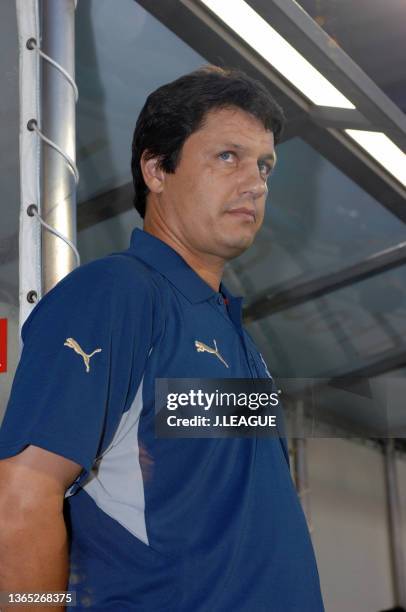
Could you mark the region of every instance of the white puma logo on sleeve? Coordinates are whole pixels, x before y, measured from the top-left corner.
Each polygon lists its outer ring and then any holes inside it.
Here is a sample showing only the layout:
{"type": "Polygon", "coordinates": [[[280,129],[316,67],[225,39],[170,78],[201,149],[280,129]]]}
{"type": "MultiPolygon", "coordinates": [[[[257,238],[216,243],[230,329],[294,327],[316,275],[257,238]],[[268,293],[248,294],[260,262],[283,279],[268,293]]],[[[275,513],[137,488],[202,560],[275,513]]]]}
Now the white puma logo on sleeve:
{"type": "Polygon", "coordinates": [[[90,359],[94,354],[102,351],[102,349],[100,348],[95,349],[92,353],[88,354],[85,353],[80,346],[77,341],[72,338],[67,338],[65,342],[64,341],[64,346],[66,346],[73,349],[77,354],[81,355],[84,361],[86,368],[87,374],[90,370],[90,364],[89,366],[90,359]]]}

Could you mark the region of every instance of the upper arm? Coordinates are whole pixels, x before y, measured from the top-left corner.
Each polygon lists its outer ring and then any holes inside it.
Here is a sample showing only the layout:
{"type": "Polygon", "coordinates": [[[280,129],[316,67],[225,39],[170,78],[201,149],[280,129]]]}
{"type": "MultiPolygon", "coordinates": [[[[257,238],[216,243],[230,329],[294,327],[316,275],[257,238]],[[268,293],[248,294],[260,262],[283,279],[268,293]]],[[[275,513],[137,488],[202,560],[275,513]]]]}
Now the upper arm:
{"type": "Polygon", "coordinates": [[[61,511],[65,492],[78,475],[81,469],[80,465],[70,460],[41,448],[30,444],[22,451],[16,455],[0,460],[0,512],[2,516],[11,516],[35,509],[45,508],[61,511]]]}
{"type": "MultiPolygon", "coordinates": [[[[39,301],[23,328],[23,350],[13,382],[9,401],[0,433],[0,458],[15,458],[24,463],[20,470],[26,470],[25,457],[34,451],[26,448],[37,447],[60,457],[54,466],[62,462],[65,467],[58,473],[65,478],[64,472],[69,463],[80,465],[84,479],[96,459],[112,438],[127,405],[142,376],[152,339],[153,295],[147,280],[136,275],[134,269],[128,270],[118,258],[114,262],[98,260],[73,271],[39,301]],[[130,271],[136,280],[130,288],[128,280],[130,271]]],[[[38,452],[44,460],[43,453],[36,451],[38,462],[38,452]]],[[[45,472],[37,471],[36,478],[45,472]]],[[[69,470],[65,477],[70,478],[69,470]]]]}

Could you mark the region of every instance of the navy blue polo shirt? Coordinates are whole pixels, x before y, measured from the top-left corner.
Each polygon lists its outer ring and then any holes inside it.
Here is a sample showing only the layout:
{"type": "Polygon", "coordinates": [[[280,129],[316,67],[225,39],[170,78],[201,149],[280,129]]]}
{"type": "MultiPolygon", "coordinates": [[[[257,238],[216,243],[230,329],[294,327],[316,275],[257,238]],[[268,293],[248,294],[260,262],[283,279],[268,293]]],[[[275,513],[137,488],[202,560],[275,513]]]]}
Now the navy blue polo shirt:
{"type": "Polygon", "coordinates": [[[77,607],[114,610],[193,612],[319,612],[323,610],[317,566],[306,522],[291,478],[285,438],[157,438],[154,432],[155,378],[264,378],[270,375],[261,354],[242,325],[242,298],[233,296],[222,283],[217,293],[169,245],[144,231],[135,228],[128,249],[91,262],[72,271],[38,302],[22,328],[23,349],[0,434],[0,458],[12,456],[31,443],[77,462],[83,469],[66,494],[65,510],[70,539],[70,570],[69,589],[77,592],[77,607]],[[196,351],[195,339],[213,347],[214,338],[224,361],[207,351],[196,351]]]}

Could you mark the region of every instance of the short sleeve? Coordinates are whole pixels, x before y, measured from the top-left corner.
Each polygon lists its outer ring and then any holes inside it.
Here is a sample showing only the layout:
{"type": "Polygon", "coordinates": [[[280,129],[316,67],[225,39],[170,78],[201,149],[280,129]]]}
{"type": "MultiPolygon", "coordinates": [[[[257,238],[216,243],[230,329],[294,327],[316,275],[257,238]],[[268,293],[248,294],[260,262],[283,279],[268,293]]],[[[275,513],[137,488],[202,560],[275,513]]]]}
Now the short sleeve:
{"type": "Polygon", "coordinates": [[[89,471],[96,458],[108,444],[142,377],[152,340],[154,300],[153,290],[145,277],[133,270],[130,278],[128,271],[129,264],[121,258],[107,257],[77,268],[61,281],[39,301],[22,327],[23,348],[14,379],[0,434],[0,458],[12,456],[32,444],[73,460],[89,471]]]}

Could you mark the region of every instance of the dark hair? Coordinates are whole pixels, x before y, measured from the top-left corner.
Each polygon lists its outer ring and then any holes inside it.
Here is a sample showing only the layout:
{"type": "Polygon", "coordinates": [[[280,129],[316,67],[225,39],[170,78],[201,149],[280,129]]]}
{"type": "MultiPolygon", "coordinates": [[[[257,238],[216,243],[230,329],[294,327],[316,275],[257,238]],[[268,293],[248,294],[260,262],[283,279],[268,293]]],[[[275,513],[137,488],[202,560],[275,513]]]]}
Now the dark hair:
{"type": "Polygon", "coordinates": [[[207,113],[214,109],[236,107],[250,113],[263,123],[264,128],[273,132],[275,144],[279,141],[285,120],[283,112],[262,83],[235,69],[223,69],[216,66],[208,65],[160,87],[149,95],[140,113],[135,127],[132,144],[132,156],[131,167],[135,192],[134,206],[143,219],[145,214],[148,189],[143,178],[140,162],[143,152],[147,151],[146,158],[160,157],[160,167],[167,173],[174,173],[180,158],[181,150],[186,139],[203,126],[207,113]]]}

